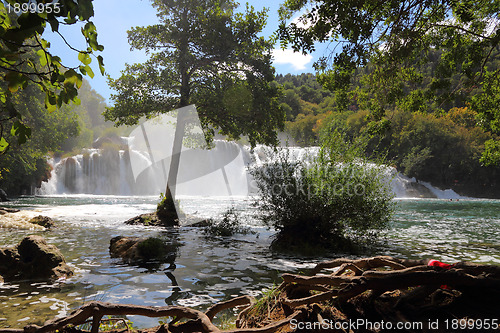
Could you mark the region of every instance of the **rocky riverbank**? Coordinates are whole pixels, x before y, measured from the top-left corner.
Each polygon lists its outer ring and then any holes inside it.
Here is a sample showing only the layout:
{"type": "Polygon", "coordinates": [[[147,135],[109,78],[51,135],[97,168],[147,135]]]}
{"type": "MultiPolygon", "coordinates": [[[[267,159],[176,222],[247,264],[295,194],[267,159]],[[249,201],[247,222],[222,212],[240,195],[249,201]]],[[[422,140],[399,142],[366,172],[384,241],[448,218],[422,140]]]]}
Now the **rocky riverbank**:
{"type": "Polygon", "coordinates": [[[36,235],[32,235],[24,238],[16,247],[4,247],[0,248],[0,280],[9,281],[15,281],[26,280],[35,281],[44,280],[42,281],[56,280],[62,277],[68,277],[73,275],[73,269],[67,265],[65,259],[57,247],[47,243],[43,237],[36,235]]]}
{"type": "Polygon", "coordinates": [[[46,322],[44,326],[31,325],[23,330],[0,329],[0,333],[20,333],[25,332],[40,333],[57,330],[61,332],[84,332],[77,326],[86,322],[92,322],[92,332],[98,332],[101,324],[109,323],[109,315],[114,316],[114,323],[121,320],[126,327],[109,331],[116,332],[131,331],[123,316],[134,315],[153,317],[171,317],[175,319],[158,327],[133,331],[146,333],[189,332],[217,333],[224,332],[269,332],[382,332],[392,330],[414,332],[444,332],[457,331],[464,328],[474,331],[499,331],[497,301],[500,294],[500,266],[480,265],[462,262],[451,265],[432,260],[409,260],[383,256],[369,258],[353,259],[341,258],[320,263],[307,275],[283,274],[281,285],[266,292],[258,301],[247,295],[241,296],[214,304],[204,312],[183,306],[155,306],[93,302],[86,304],[66,317],[46,322]],[[224,330],[214,320],[220,312],[232,308],[239,308],[239,314],[229,330],[224,330]]]}

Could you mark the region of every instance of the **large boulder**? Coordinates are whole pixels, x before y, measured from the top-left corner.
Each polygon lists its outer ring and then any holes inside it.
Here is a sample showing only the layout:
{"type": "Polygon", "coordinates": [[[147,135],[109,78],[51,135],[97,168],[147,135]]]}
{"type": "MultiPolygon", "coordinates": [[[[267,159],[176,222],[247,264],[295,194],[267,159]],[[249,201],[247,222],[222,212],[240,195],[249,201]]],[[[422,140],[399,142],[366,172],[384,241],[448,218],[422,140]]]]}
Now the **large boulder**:
{"type": "Polygon", "coordinates": [[[120,258],[125,262],[131,264],[140,264],[138,265],[153,263],[172,263],[175,261],[179,244],[167,244],[161,239],[152,237],[148,238],[130,237],[118,236],[111,239],[109,249],[111,258],[120,258]]]}
{"type": "Polygon", "coordinates": [[[73,269],[67,265],[63,256],[57,247],[47,243],[43,237],[36,235],[32,235],[23,239],[16,247],[10,248],[0,248],[0,275],[7,281],[30,280],[40,281],[55,280],[61,277],[68,277],[73,275],[73,269]]]}

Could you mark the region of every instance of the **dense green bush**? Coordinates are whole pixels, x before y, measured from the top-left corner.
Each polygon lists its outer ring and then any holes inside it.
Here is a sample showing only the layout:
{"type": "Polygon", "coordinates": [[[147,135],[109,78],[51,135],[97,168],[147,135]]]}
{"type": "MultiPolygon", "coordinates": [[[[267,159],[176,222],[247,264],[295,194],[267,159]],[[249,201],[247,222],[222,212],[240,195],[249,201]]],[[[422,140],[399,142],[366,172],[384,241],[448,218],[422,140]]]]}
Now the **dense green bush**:
{"type": "Polygon", "coordinates": [[[375,237],[380,230],[385,228],[393,211],[393,195],[385,175],[387,168],[381,165],[367,162],[357,157],[360,150],[356,145],[346,144],[341,136],[335,133],[325,143],[318,156],[307,159],[292,158],[290,151],[286,149],[276,152],[272,162],[263,168],[252,171],[260,196],[256,202],[260,217],[266,225],[278,230],[273,246],[299,249],[319,246],[325,248],[343,250],[350,250],[354,244],[358,244],[375,237]]]}
{"type": "Polygon", "coordinates": [[[232,236],[236,234],[244,234],[253,233],[251,228],[243,226],[239,215],[233,206],[223,214],[221,220],[217,221],[210,219],[209,221],[209,225],[204,229],[204,233],[208,236],[219,236],[228,237],[232,236]]]}

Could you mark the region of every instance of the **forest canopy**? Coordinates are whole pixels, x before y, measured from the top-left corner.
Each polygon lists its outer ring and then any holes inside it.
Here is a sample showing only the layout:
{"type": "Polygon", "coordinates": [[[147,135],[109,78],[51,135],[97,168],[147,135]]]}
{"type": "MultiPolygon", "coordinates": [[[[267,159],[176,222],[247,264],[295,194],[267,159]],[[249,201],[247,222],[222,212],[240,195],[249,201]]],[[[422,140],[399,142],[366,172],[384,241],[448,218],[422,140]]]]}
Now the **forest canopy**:
{"type": "MultiPolygon", "coordinates": [[[[305,52],[313,51],[315,42],[330,42],[336,45],[335,51],[316,62],[315,67],[319,71],[318,80],[325,88],[335,92],[335,98],[338,108],[345,110],[354,102],[362,108],[370,111],[371,131],[380,133],[389,130],[392,112],[397,109],[413,112],[435,113],[449,110],[457,100],[471,102],[468,106],[477,114],[478,124],[493,135],[499,134],[498,88],[500,72],[498,66],[491,67],[492,60],[498,58],[500,37],[500,8],[496,1],[459,1],[433,0],[421,2],[417,1],[384,1],[364,0],[353,3],[333,0],[313,1],[302,0],[294,1],[284,1],[280,11],[281,19],[279,35],[283,46],[291,45],[294,50],[305,52]],[[299,19],[289,21],[298,12],[299,19]],[[429,62],[433,65],[429,74],[429,62]]],[[[481,161],[485,165],[498,164],[498,139],[488,139],[481,161]]]]}
{"type": "MultiPolygon", "coordinates": [[[[384,132],[373,132],[373,115],[354,98],[348,101],[347,110],[340,108],[337,103],[335,93],[322,89],[313,74],[289,75],[277,75],[276,79],[282,86],[284,91],[281,102],[287,118],[285,129],[291,139],[288,143],[302,146],[319,145],[338,131],[344,134],[344,138],[351,142],[364,138],[368,143],[365,152],[366,157],[384,155],[387,161],[405,175],[445,188],[452,188],[461,194],[478,197],[485,196],[499,196],[497,180],[500,174],[500,166],[483,166],[480,159],[488,142],[498,140],[497,136],[481,127],[477,120],[478,114],[463,100],[457,99],[449,103],[446,109],[424,112],[412,112],[399,107],[386,111],[391,124],[384,132]]],[[[430,82],[433,78],[429,75],[424,78],[424,82],[430,82]]],[[[428,64],[429,68],[436,64],[428,64]]],[[[495,67],[498,62],[494,61],[495,67]]]]}

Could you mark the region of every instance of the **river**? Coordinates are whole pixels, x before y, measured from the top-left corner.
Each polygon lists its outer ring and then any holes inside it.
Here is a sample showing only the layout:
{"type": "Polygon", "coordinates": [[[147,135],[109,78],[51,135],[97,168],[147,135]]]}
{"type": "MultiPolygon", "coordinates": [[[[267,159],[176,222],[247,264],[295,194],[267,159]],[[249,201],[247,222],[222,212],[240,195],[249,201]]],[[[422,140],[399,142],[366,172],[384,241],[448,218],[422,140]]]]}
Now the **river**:
{"type": "MultiPolygon", "coordinates": [[[[1,228],[0,246],[14,245],[27,235],[39,234],[58,247],[76,271],[75,277],[54,284],[22,282],[0,284],[0,328],[9,327],[19,328],[29,324],[40,324],[56,316],[64,316],[85,302],[93,300],[161,306],[169,304],[182,305],[203,309],[218,301],[245,294],[258,296],[262,290],[280,282],[280,274],[286,272],[301,273],[321,260],[346,254],[321,253],[314,258],[286,255],[270,252],[269,247],[273,231],[263,227],[253,217],[254,209],[249,198],[245,197],[181,197],[184,212],[203,217],[217,216],[233,205],[240,211],[246,224],[255,230],[257,234],[239,235],[229,238],[207,238],[200,229],[184,227],[172,229],[124,225],[124,221],[138,214],[154,210],[158,196],[53,195],[49,196],[25,197],[9,202],[8,206],[31,210],[53,218],[58,222],[52,230],[42,231],[1,228]],[[167,243],[177,245],[175,267],[164,264],[158,267],[142,267],[125,265],[118,259],[109,258],[109,239],[117,235],[130,236],[153,236],[163,238],[167,243]],[[172,280],[166,273],[172,273],[176,281],[172,280]]],[[[480,263],[500,264],[500,200],[397,199],[396,213],[383,239],[367,255],[385,254],[408,258],[433,258],[447,262],[465,260],[480,263]]],[[[129,316],[136,327],[157,326],[158,319],[129,316]]]]}

